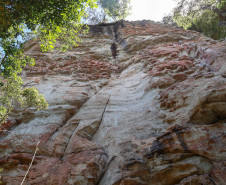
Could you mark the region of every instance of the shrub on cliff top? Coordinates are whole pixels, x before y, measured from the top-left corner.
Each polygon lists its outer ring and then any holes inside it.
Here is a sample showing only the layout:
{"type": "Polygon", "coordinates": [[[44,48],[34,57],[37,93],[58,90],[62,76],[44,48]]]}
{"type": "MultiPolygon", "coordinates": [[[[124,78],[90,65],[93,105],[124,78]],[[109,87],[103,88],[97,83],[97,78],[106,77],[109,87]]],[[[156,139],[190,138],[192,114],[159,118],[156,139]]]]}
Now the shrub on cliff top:
{"type": "Polygon", "coordinates": [[[226,37],[226,0],[178,0],[178,4],[177,5],[174,9],[172,15],[165,16],[163,19],[163,22],[172,24],[172,19],[179,26],[184,28],[185,29],[190,29],[195,30],[201,32],[205,35],[214,39],[225,39],[226,37]]]}

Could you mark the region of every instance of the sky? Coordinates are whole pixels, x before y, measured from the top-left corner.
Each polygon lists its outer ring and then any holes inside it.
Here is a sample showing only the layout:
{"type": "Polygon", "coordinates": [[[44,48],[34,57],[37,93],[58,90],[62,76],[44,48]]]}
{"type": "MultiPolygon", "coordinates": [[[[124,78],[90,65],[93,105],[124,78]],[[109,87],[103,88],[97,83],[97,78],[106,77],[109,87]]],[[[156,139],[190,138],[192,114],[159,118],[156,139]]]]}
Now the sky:
{"type": "Polygon", "coordinates": [[[132,21],[137,20],[142,20],[147,19],[145,20],[161,21],[164,14],[168,14],[176,5],[176,4],[175,0],[131,0],[131,7],[132,5],[131,15],[130,15],[125,19],[128,20],[132,21]]]}

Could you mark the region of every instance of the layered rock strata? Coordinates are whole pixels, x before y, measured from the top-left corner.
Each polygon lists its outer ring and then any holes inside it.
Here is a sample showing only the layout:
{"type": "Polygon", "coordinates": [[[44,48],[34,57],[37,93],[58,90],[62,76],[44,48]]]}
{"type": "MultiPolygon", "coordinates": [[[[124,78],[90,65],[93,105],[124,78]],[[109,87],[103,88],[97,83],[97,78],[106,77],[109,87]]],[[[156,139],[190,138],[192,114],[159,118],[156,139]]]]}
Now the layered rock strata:
{"type": "Polygon", "coordinates": [[[40,141],[39,148],[33,164],[25,181],[26,185],[68,185],[72,184],[81,185],[186,185],[194,184],[223,185],[226,181],[226,141],[225,137],[226,123],[226,45],[225,41],[215,41],[196,32],[173,28],[149,21],[130,22],[122,21],[116,23],[91,26],[89,35],[82,36],[83,43],[77,47],[64,53],[57,51],[41,54],[38,41],[30,41],[25,45],[26,54],[36,59],[36,65],[32,67],[27,67],[22,75],[25,87],[35,86],[45,97],[49,104],[48,110],[37,111],[31,108],[23,112],[16,112],[2,128],[0,139],[0,168],[3,168],[2,177],[3,184],[16,185],[21,183],[31,161],[38,142],[40,141]],[[112,55],[111,46],[114,41],[117,45],[116,60],[112,55]]]}

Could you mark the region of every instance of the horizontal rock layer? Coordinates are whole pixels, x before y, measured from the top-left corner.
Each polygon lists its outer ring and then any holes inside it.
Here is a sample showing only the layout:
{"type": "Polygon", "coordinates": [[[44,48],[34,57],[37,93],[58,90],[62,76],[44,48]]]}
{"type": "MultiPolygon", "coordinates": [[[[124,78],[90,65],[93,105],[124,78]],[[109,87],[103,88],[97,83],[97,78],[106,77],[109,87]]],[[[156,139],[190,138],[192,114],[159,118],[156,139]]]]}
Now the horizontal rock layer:
{"type": "Polygon", "coordinates": [[[173,28],[149,21],[130,22],[122,21],[116,23],[91,26],[89,35],[82,37],[83,42],[79,46],[64,53],[57,51],[41,53],[38,41],[30,41],[25,46],[25,54],[35,58],[36,66],[26,68],[22,75],[25,87],[35,86],[45,97],[49,104],[48,110],[37,111],[32,108],[22,112],[18,111],[2,126],[0,136],[0,168],[3,168],[2,177],[3,184],[12,185],[20,184],[29,166],[36,148],[36,144],[40,141],[34,162],[24,184],[31,185],[39,184],[48,185],[133,185],[210,184],[225,184],[226,180],[226,147],[225,137],[226,123],[226,43],[207,38],[196,32],[173,28]],[[113,40],[117,46],[117,51],[111,51],[113,40]]]}

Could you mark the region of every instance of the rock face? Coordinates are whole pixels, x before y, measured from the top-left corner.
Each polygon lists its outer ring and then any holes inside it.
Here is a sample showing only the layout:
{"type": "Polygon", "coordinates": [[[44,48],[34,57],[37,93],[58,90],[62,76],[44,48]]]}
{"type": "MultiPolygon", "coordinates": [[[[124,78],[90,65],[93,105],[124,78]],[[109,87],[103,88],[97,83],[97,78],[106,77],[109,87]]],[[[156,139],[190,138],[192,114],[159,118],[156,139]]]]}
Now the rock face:
{"type": "Polygon", "coordinates": [[[4,169],[2,176],[3,185],[17,185],[21,183],[31,161],[38,141],[40,141],[39,148],[33,164],[24,184],[29,185],[146,185],[169,185],[173,184],[188,185],[206,184],[211,185],[223,185],[226,181],[226,141],[225,137],[226,125],[226,43],[209,39],[196,32],[188,31],[169,27],[149,21],[128,22],[124,21],[111,24],[104,24],[90,27],[90,34],[82,37],[83,43],[65,53],[57,52],[41,53],[38,41],[32,41],[26,44],[26,53],[36,59],[36,65],[32,67],[27,67],[22,75],[25,87],[35,86],[45,97],[49,104],[48,109],[37,112],[32,108],[23,112],[16,112],[2,129],[0,140],[0,168],[4,169]],[[113,41],[117,44],[116,59],[113,58],[111,48],[113,41]]]}

